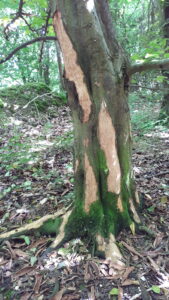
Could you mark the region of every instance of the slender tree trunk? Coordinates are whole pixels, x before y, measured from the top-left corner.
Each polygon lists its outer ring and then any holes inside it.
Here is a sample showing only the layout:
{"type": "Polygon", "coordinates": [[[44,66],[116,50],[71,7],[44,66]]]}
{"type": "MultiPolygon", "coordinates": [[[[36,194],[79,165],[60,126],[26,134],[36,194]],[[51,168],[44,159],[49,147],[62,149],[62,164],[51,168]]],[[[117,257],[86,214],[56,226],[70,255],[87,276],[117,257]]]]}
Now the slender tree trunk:
{"type": "MultiPolygon", "coordinates": [[[[169,70],[166,69],[166,71],[164,68],[163,72],[162,72],[166,79],[164,81],[164,93],[162,102],[161,107],[160,115],[160,119],[165,119],[167,116],[167,120],[169,120],[169,70]]],[[[164,36],[166,39],[166,53],[169,53],[168,49],[169,45],[169,1],[167,0],[165,0],[163,4],[164,20],[164,36]]]]}
{"type": "Polygon", "coordinates": [[[64,59],[65,69],[65,85],[68,92],[69,102],[71,108],[74,126],[75,146],[75,159],[74,163],[75,173],[75,206],[69,217],[64,230],[66,238],[78,236],[97,240],[97,249],[108,257],[118,256],[113,238],[124,226],[134,228],[133,221],[140,222],[134,206],[140,202],[135,191],[132,175],[131,158],[131,138],[129,110],[127,100],[128,92],[127,59],[116,39],[113,30],[106,0],[91,1],[69,0],[57,0],[57,9],[54,15],[54,26],[64,59]]]}
{"type": "Polygon", "coordinates": [[[58,41],[56,41],[56,47],[57,59],[59,74],[60,87],[62,91],[63,90],[65,89],[64,84],[63,73],[64,75],[64,68],[62,63],[61,52],[60,47],[58,43],[58,41]]]}
{"type": "Polygon", "coordinates": [[[50,46],[47,42],[44,47],[45,52],[44,50],[43,65],[43,73],[44,81],[46,85],[50,85],[50,64],[49,49],[50,46]]]}

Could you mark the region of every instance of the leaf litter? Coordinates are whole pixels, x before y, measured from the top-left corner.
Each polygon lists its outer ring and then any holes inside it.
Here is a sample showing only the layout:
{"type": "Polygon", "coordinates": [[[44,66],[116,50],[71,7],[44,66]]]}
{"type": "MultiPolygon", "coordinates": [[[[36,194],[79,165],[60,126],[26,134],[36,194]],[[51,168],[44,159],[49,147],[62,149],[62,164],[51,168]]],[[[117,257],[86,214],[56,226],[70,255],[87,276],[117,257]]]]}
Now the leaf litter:
{"type": "MultiPolygon", "coordinates": [[[[84,244],[78,239],[65,243],[62,248],[42,256],[43,252],[53,237],[43,237],[36,235],[18,237],[2,243],[0,249],[0,299],[22,299],[39,300],[48,299],[52,300],[95,299],[116,299],[120,300],[135,299],[169,299],[169,236],[168,232],[169,224],[169,206],[167,186],[169,177],[168,170],[167,139],[160,135],[151,134],[143,136],[143,143],[155,145],[142,150],[142,144],[137,141],[134,145],[133,161],[137,186],[143,202],[141,218],[142,224],[137,230],[135,236],[125,230],[118,235],[117,242],[123,255],[125,263],[125,268],[119,270],[109,261],[99,259],[91,256],[84,244]]],[[[56,112],[52,118],[47,115],[41,115],[41,118],[32,117],[27,119],[20,114],[18,125],[13,126],[9,123],[4,127],[1,139],[1,154],[0,179],[1,183],[0,194],[0,231],[4,232],[18,227],[24,223],[30,222],[65,206],[69,206],[73,199],[72,139],[73,141],[72,127],[69,109],[65,106],[57,108],[56,112]],[[14,152],[21,151],[23,155],[10,157],[10,148],[14,152]],[[26,153],[30,154],[27,158],[26,153]]],[[[137,137],[137,132],[133,133],[137,137]]]]}

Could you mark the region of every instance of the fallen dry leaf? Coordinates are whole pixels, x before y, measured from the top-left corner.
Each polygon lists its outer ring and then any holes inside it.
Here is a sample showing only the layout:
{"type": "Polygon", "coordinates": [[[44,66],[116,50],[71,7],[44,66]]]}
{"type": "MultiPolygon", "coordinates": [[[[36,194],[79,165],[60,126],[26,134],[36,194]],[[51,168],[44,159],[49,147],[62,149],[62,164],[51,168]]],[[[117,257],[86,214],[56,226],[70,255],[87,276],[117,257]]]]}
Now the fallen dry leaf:
{"type": "Polygon", "coordinates": [[[151,265],[156,272],[158,273],[160,271],[159,267],[155,262],[150,256],[147,256],[148,260],[150,261],[151,265]]]}
{"type": "Polygon", "coordinates": [[[134,267],[130,267],[126,268],[126,270],[123,275],[122,278],[122,283],[127,279],[129,275],[134,269],[134,267]]]}
{"type": "Polygon", "coordinates": [[[39,274],[36,274],[35,277],[35,283],[33,289],[35,294],[38,294],[41,286],[43,276],[39,274]]]}
{"type": "Polygon", "coordinates": [[[7,245],[5,246],[7,246],[12,259],[15,259],[16,258],[15,251],[13,250],[9,241],[6,241],[3,243],[7,245]]]}
{"type": "Polygon", "coordinates": [[[25,293],[21,296],[20,300],[29,300],[32,294],[32,291],[31,293],[27,292],[25,293]]]}
{"type": "Polygon", "coordinates": [[[25,267],[16,272],[14,275],[15,278],[18,277],[22,276],[29,273],[34,270],[35,270],[35,267],[32,267],[29,266],[25,267]]]}
{"type": "Polygon", "coordinates": [[[27,247],[27,249],[36,248],[41,245],[44,244],[46,244],[49,240],[50,242],[51,238],[44,238],[42,239],[37,240],[39,241],[34,242],[27,247]]]}
{"type": "Polygon", "coordinates": [[[0,258],[0,266],[1,266],[7,263],[9,261],[5,260],[3,259],[5,258],[0,258]]]}
{"type": "Polygon", "coordinates": [[[122,286],[137,285],[139,285],[139,281],[127,279],[128,280],[125,280],[122,284],[122,286]]]}
{"type": "Polygon", "coordinates": [[[129,246],[126,242],[122,241],[121,244],[125,246],[129,251],[142,258],[142,255],[138,252],[131,246],[129,246]]]}
{"type": "Polygon", "coordinates": [[[29,255],[23,251],[19,249],[15,249],[14,251],[16,255],[16,256],[21,257],[28,257],[29,255]]]}
{"type": "Polygon", "coordinates": [[[153,244],[154,248],[159,246],[161,243],[164,237],[164,234],[162,233],[159,234],[158,233],[155,239],[153,244]]]}
{"type": "Polygon", "coordinates": [[[61,300],[64,292],[65,292],[65,288],[63,288],[63,289],[56,293],[50,300],[61,300]]]}

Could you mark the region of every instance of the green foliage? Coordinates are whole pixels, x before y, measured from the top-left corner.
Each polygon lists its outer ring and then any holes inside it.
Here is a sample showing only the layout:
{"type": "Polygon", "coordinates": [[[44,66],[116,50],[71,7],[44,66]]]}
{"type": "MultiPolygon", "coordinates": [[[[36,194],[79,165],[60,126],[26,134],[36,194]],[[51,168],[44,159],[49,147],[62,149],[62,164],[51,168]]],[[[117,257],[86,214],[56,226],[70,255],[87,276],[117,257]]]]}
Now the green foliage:
{"type": "MultiPolygon", "coordinates": [[[[4,64],[0,66],[0,79],[3,86],[8,86],[12,84],[21,84],[30,82],[41,81],[51,83],[51,85],[59,85],[59,79],[56,54],[55,42],[49,41],[44,43],[42,57],[40,60],[42,42],[36,43],[24,48],[15,54],[16,55],[4,64]]],[[[32,1],[24,1],[23,11],[27,12],[29,14],[24,16],[26,23],[23,19],[19,18],[13,23],[9,27],[7,31],[8,40],[5,39],[3,30],[5,26],[11,22],[18,10],[19,2],[11,0],[5,2],[2,0],[0,3],[0,23],[1,27],[0,32],[1,33],[0,46],[1,59],[4,58],[18,46],[29,40],[31,40],[37,37],[44,35],[44,26],[48,11],[48,1],[44,0],[32,1]],[[30,27],[26,25],[30,23],[30,27]]],[[[50,26],[46,35],[54,35],[53,26],[50,26]]],[[[49,19],[49,24],[52,25],[52,18],[49,19]]]]}
{"type": "Polygon", "coordinates": [[[37,158],[37,152],[32,152],[31,149],[31,144],[29,140],[27,140],[27,143],[23,143],[22,140],[22,135],[18,133],[16,133],[16,135],[10,138],[9,137],[8,143],[1,147],[0,152],[0,160],[1,166],[7,170],[8,171],[12,169],[16,169],[21,168],[26,164],[33,162],[35,162],[37,158]]]}
{"type": "Polygon", "coordinates": [[[66,149],[64,150],[72,148],[73,144],[73,142],[74,138],[73,133],[72,131],[69,131],[65,133],[61,136],[56,137],[55,144],[56,147],[59,148],[66,149]]]}
{"type": "Polygon", "coordinates": [[[28,107],[32,108],[36,113],[36,109],[37,110],[41,112],[45,112],[50,106],[59,106],[65,104],[67,101],[66,95],[62,93],[52,92],[50,88],[45,84],[40,82],[38,83],[29,83],[22,85],[18,85],[7,88],[0,89],[0,95],[2,102],[3,107],[4,109],[8,109],[12,112],[16,112],[17,111],[26,109],[28,107]]]}
{"type": "Polygon", "coordinates": [[[3,108],[4,108],[4,103],[0,97],[0,109],[3,108]]]}
{"type": "Polygon", "coordinates": [[[117,288],[113,288],[109,293],[109,295],[118,295],[119,294],[119,290],[117,288]]]}
{"type": "Polygon", "coordinates": [[[158,105],[157,105],[159,101],[158,99],[160,94],[156,93],[151,94],[153,93],[152,92],[148,90],[143,90],[138,92],[135,92],[131,93],[129,99],[130,106],[131,110],[131,118],[132,128],[137,131],[142,135],[155,128],[158,124],[158,116],[159,114],[158,105]],[[154,108],[156,102],[156,111],[154,108]],[[153,110],[153,115],[152,113],[153,110]]]}

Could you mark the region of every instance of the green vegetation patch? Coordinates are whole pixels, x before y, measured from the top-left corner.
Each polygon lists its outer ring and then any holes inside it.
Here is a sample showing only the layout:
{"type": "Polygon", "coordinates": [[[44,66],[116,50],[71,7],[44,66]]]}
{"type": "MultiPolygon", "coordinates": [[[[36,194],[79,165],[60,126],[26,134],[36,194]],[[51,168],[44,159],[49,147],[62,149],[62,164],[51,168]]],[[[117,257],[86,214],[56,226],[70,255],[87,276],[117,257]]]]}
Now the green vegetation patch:
{"type": "Polygon", "coordinates": [[[57,218],[53,220],[54,219],[51,219],[45,222],[44,223],[40,229],[39,230],[40,233],[45,234],[51,235],[53,234],[57,235],[61,224],[62,222],[62,218],[57,217],[57,218]]]}
{"type": "Polygon", "coordinates": [[[103,219],[103,211],[99,201],[97,201],[92,204],[91,205],[89,213],[86,213],[83,208],[83,203],[81,202],[76,206],[74,210],[70,216],[67,224],[65,228],[65,234],[66,238],[72,237],[76,237],[78,236],[84,238],[93,237],[101,230],[103,219]]]}
{"type": "Polygon", "coordinates": [[[0,107],[4,106],[3,107],[10,110],[12,113],[16,112],[20,110],[24,111],[25,109],[30,111],[30,109],[37,110],[41,112],[45,112],[50,106],[59,106],[64,104],[67,103],[67,99],[65,94],[64,93],[60,93],[52,92],[52,91],[49,86],[43,83],[28,83],[24,85],[18,85],[7,88],[0,89],[0,107]]]}

